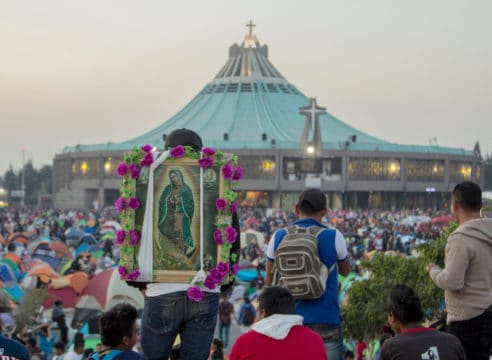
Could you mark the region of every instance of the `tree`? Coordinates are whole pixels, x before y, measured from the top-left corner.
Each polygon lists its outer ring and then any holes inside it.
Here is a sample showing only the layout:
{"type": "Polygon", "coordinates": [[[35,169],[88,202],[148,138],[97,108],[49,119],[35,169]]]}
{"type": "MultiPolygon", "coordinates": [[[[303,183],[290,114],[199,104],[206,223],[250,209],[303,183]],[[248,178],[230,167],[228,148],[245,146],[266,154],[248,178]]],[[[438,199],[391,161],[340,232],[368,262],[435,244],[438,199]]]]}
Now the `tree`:
{"type": "Polygon", "coordinates": [[[439,307],[444,299],[443,291],[435,286],[425,270],[425,266],[431,261],[443,267],[446,240],[451,232],[457,227],[457,223],[451,223],[439,238],[427,244],[419,246],[419,257],[408,258],[400,254],[378,253],[370,260],[361,261],[361,268],[369,273],[368,278],[364,280],[354,282],[347,293],[348,301],[346,305],[342,306],[344,333],[348,338],[371,340],[376,339],[381,332],[382,326],[387,323],[387,312],[386,308],[387,298],[392,287],[397,284],[404,284],[415,289],[420,297],[428,320],[437,317],[439,307]]]}
{"type": "Polygon", "coordinates": [[[38,176],[40,187],[39,189],[41,193],[47,194],[51,194],[52,192],[53,174],[52,170],[52,166],[46,165],[39,170],[38,175],[38,176]]]}
{"type": "Polygon", "coordinates": [[[18,189],[18,179],[11,165],[8,170],[5,173],[3,179],[4,177],[3,185],[6,190],[10,193],[10,191],[18,189]]]}
{"type": "Polygon", "coordinates": [[[492,153],[486,156],[486,160],[482,163],[482,167],[484,174],[484,179],[485,177],[484,184],[484,190],[492,190],[492,153]]]}

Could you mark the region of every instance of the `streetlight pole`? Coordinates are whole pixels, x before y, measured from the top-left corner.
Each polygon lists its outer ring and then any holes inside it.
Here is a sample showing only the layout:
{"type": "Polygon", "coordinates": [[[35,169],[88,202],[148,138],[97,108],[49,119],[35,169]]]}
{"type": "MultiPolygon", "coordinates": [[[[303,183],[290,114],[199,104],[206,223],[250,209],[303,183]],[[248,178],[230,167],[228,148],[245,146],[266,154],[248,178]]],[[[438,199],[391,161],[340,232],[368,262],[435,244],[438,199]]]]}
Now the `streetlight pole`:
{"type": "Polygon", "coordinates": [[[22,164],[21,183],[21,192],[22,190],[21,197],[21,207],[25,206],[25,150],[26,149],[22,148],[22,164]]]}

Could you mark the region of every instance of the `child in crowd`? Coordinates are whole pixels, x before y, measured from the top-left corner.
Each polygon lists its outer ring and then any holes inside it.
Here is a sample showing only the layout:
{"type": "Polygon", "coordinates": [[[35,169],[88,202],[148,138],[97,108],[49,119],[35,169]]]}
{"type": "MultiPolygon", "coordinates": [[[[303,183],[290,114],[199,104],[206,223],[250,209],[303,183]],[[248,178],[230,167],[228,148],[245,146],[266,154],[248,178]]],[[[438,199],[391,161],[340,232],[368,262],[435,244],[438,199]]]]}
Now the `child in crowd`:
{"type": "Polygon", "coordinates": [[[64,357],[65,345],[63,342],[59,341],[54,344],[53,349],[54,356],[53,356],[52,360],[64,360],[64,357]]]}
{"type": "Polygon", "coordinates": [[[224,348],[224,343],[222,340],[215,338],[212,343],[210,355],[208,360],[227,360],[227,356],[225,354],[223,350],[224,348]]]}

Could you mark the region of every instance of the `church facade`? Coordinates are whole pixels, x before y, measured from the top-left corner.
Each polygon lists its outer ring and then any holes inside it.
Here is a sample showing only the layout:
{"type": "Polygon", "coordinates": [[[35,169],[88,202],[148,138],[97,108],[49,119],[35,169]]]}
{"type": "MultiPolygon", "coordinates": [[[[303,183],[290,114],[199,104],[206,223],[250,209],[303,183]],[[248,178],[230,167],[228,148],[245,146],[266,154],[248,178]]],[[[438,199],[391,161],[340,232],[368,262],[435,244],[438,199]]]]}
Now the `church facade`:
{"type": "Polygon", "coordinates": [[[165,135],[178,128],[190,128],[201,135],[205,145],[239,155],[245,176],[238,189],[241,205],[291,209],[300,192],[309,187],[317,187],[325,192],[331,208],[371,208],[444,207],[454,185],[464,180],[471,180],[483,184],[479,145],[472,150],[435,146],[402,145],[382,140],[357,130],[331,115],[312,98],[307,97],[293,84],[287,81],[268,59],[268,46],[260,44],[249,23],[250,29],[242,43],[232,45],[229,50],[229,58],[214,78],[178,113],[151,131],[121,143],[69,146],[54,157],[54,185],[55,205],[60,208],[82,208],[111,205],[118,196],[119,182],[115,170],[123,155],[134,147],[149,143],[159,149],[163,148],[165,135]]]}

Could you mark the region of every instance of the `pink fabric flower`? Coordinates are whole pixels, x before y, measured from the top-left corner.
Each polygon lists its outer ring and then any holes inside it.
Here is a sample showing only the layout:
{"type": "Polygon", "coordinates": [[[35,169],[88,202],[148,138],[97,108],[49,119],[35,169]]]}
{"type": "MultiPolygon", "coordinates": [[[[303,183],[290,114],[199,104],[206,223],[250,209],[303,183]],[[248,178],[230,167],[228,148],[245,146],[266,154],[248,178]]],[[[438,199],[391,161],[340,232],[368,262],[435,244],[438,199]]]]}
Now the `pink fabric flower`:
{"type": "Polygon", "coordinates": [[[174,147],[170,150],[170,155],[174,158],[179,158],[184,156],[185,154],[185,149],[183,145],[178,145],[174,147]]]}
{"type": "Polygon", "coordinates": [[[202,147],[202,154],[206,156],[210,156],[214,155],[216,151],[212,148],[208,147],[204,147],[203,149],[202,147]]]}
{"type": "Polygon", "coordinates": [[[134,270],[127,275],[127,279],[131,281],[133,281],[137,280],[140,276],[141,274],[139,269],[138,268],[134,270]]]}
{"type": "Polygon", "coordinates": [[[209,276],[205,277],[204,286],[211,290],[215,289],[216,285],[217,285],[215,281],[209,276]]]}
{"type": "Polygon", "coordinates": [[[215,284],[219,284],[222,280],[223,279],[223,275],[215,268],[211,269],[208,275],[215,283],[215,284]]]}
{"type": "Polygon", "coordinates": [[[209,168],[213,166],[214,164],[214,159],[209,157],[205,157],[198,160],[198,163],[201,168],[209,168]]]}
{"type": "Polygon", "coordinates": [[[203,299],[204,295],[203,291],[197,286],[190,286],[187,291],[187,295],[189,299],[197,302],[201,301],[203,299]]]}
{"type": "Polygon", "coordinates": [[[225,230],[226,234],[226,238],[228,242],[232,244],[233,243],[236,241],[237,233],[236,229],[230,226],[227,226],[225,230]]]}
{"type": "Polygon", "coordinates": [[[224,243],[223,236],[222,238],[222,233],[221,229],[216,229],[214,232],[213,237],[214,235],[214,239],[217,245],[223,245],[224,243]]]}
{"type": "Polygon", "coordinates": [[[154,161],[153,156],[151,152],[147,153],[146,153],[140,163],[141,166],[146,166],[146,167],[150,166],[153,162],[154,161]]]}
{"type": "Polygon", "coordinates": [[[138,178],[140,174],[140,168],[139,166],[135,164],[131,164],[129,170],[130,168],[130,171],[132,179],[138,179],[138,178]]]}
{"type": "Polygon", "coordinates": [[[118,265],[118,271],[121,279],[122,279],[126,278],[127,274],[127,272],[126,268],[120,265],[119,267],[118,265]]]}
{"type": "Polygon", "coordinates": [[[233,178],[234,174],[234,168],[232,164],[228,163],[222,167],[222,174],[225,180],[230,180],[233,178]]]}
{"type": "Polygon", "coordinates": [[[129,232],[130,236],[130,245],[134,246],[137,245],[140,239],[140,234],[138,230],[132,230],[129,232]]]}
{"type": "Polygon", "coordinates": [[[146,153],[149,153],[152,149],[153,148],[150,144],[146,144],[142,146],[141,149],[143,151],[146,153]]]}
{"type": "Polygon", "coordinates": [[[238,166],[236,167],[235,168],[233,178],[234,181],[239,181],[243,176],[243,171],[242,167],[238,166]]]}
{"type": "Polygon", "coordinates": [[[227,275],[229,271],[229,267],[227,263],[223,262],[219,262],[216,268],[219,273],[223,276],[227,275]]]}
{"type": "Polygon", "coordinates": [[[116,171],[119,176],[122,177],[126,175],[129,169],[128,165],[126,163],[122,162],[117,166],[117,167],[116,171]]]}
{"type": "Polygon", "coordinates": [[[126,199],[123,197],[119,197],[116,201],[114,205],[118,212],[120,213],[126,209],[127,205],[126,199]]]}
{"type": "Polygon", "coordinates": [[[239,273],[240,268],[238,263],[236,263],[232,265],[232,273],[233,275],[237,275],[238,271],[239,273]]]}
{"type": "Polygon", "coordinates": [[[227,209],[227,201],[223,198],[217,198],[216,202],[216,206],[217,210],[222,211],[226,211],[227,209]]]}
{"type": "Polygon", "coordinates": [[[232,202],[230,206],[230,210],[233,214],[234,213],[238,211],[238,206],[236,202],[232,202]]]}
{"type": "Polygon", "coordinates": [[[140,207],[140,201],[135,197],[131,197],[128,202],[128,206],[132,209],[134,210],[140,207]]]}
{"type": "Polygon", "coordinates": [[[126,236],[126,232],[123,230],[118,230],[118,232],[116,234],[115,243],[118,245],[122,245],[126,236]]]}

